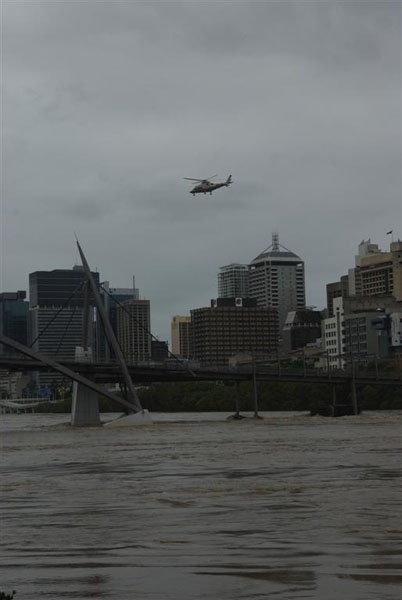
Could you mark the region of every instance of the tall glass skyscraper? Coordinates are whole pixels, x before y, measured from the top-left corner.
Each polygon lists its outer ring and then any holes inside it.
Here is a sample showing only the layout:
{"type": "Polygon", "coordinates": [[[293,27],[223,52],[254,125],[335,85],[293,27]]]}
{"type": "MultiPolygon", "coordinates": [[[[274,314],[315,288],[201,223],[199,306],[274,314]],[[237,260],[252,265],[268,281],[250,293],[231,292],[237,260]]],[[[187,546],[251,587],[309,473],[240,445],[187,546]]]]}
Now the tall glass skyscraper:
{"type": "MultiPolygon", "coordinates": [[[[64,305],[69,306],[84,306],[84,299],[83,286],[86,280],[85,272],[82,267],[77,265],[70,269],[58,269],[50,271],[37,271],[29,274],[29,294],[30,308],[37,306],[43,307],[60,306],[64,305]]],[[[92,272],[95,283],[99,286],[99,272],[92,272]]]]}
{"type": "MultiPolygon", "coordinates": [[[[29,322],[29,342],[34,350],[57,360],[75,360],[75,347],[83,345],[84,306],[85,302],[84,285],[86,281],[86,276],[82,266],[75,266],[71,269],[58,269],[50,271],[37,271],[29,274],[30,299],[29,322]]],[[[104,335],[100,328],[100,322],[96,318],[94,303],[90,298],[90,315],[88,337],[88,342],[96,360],[97,356],[98,337],[104,335]]],[[[49,384],[59,381],[61,376],[54,373],[37,373],[35,379],[38,384],[49,384]]],[[[95,282],[99,286],[99,273],[91,272],[95,282]]]]}

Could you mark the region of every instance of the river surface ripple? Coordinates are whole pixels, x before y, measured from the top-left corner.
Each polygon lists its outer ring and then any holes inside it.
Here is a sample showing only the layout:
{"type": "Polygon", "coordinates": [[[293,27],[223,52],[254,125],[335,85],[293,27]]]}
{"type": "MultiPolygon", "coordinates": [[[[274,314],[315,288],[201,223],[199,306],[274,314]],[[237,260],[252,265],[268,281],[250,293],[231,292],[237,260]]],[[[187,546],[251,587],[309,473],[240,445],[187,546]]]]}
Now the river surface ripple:
{"type": "Polygon", "coordinates": [[[70,428],[67,415],[0,415],[1,455],[1,534],[0,591],[16,590],[15,600],[109,598],[124,600],[165,600],[238,599],[401,600],[402,594],[402,412],[389,412],[339,418],[308,417],[299,414],[265,413],[263,420],[228,421],[226,413],[154,415],[154,425],[135,428],[70,428]]]}

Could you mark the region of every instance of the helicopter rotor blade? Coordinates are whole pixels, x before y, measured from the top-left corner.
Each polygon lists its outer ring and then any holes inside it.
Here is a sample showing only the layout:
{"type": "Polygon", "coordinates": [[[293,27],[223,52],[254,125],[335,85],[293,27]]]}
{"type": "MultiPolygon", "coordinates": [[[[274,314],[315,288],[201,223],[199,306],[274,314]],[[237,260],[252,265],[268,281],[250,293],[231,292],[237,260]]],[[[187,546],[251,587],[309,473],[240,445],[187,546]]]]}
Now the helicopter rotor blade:
{"type": "Polygon", "coordinates": [[[196,181],[201,182],[205,180],[201,179],[193,178],[184,177],[183,179],[192,181],[196,181]]]}

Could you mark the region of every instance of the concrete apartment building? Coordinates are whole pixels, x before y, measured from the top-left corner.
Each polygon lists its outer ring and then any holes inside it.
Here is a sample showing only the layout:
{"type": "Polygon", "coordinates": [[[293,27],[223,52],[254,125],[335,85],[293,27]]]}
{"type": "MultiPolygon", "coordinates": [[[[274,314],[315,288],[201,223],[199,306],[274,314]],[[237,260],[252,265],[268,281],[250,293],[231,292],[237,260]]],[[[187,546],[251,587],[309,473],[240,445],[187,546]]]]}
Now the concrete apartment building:
{"type": "Polygon", "coordinates": [[[277,350],[278,338],[278,314],[276,309],[271,307],[256,306],[256,300],[235,298],[229,299],[219,299],[211,301],[211,306],[191,310],[193,349],[194,357],[202,363],[208,365],[217,365],[228,366],[230,358],[234,355],[245,352],[261,357],[277,350]]]}
{"type": "Polygon", "coordinates": [[[257,305],[261,307],[273,307],[277,309],[279,322],[279,333],[281,334],[288,312],[305,309],[305,281],[304,262],[299,256],[279,244],[279,236],[276,232],[272,234],[272,244],[254,259],[249,265],[249,297],[257,299],[257,305]]]}

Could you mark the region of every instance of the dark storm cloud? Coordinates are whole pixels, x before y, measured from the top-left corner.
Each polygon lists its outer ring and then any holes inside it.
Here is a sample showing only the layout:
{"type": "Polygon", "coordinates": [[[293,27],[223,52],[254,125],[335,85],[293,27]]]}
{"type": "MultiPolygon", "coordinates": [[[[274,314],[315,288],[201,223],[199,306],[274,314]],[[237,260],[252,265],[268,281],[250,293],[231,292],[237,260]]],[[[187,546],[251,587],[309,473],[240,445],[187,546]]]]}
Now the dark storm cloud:
{"type": "Polygon", "coordinates": [[[134,272],[142,295],[151,298],[153,330],[166,338],[171,316],[205,304],[216,294],[216,272],[223,263],[249,261],[270,244],[272,230],[279,230],[281,242],[306,261],[308,303],[324,306],[325,285],[351,268],[359,241],[369,237],[385,247],[387,230],[401,234],[401,25],[400,2],[176,2],[156,3],[98,2],[3,2],[3,83],[2,291],[26,287],[29,271],[71,266],[76,259],[73,232],[77,232],[90,261],[113,286],[128,286],[134,272]],[[222,179],[232,172],[235,184],[212,195],[193,198],[183,177],[205,177],[215,173],[222,179]]]}

